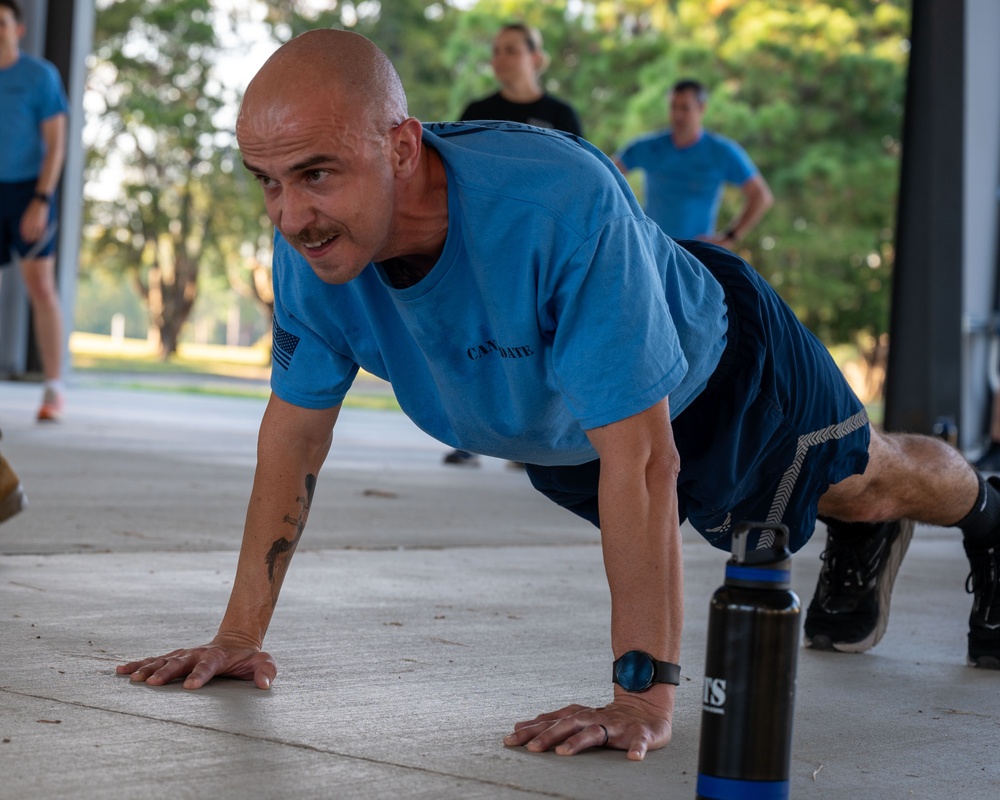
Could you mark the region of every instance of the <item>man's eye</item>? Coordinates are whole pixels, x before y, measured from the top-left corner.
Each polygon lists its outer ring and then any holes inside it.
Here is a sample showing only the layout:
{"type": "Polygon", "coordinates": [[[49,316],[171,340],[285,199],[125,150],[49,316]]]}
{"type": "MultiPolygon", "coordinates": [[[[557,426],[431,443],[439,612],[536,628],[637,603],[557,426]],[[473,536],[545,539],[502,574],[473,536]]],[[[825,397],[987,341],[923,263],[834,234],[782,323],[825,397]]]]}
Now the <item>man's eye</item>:
{"type": "Polygon", "coordinates": [[[275,182],[270,178],[266,176],[262,175],[255,175],[256,178],[262,187],[269,188],[274,185],[275,182]]]}
{"type": "Polygon", "coordinates": [[[311,170],[306,173],[306,179],[314,182],[322,179],[322,178],[326,173],[322,170],[311,170]]]}

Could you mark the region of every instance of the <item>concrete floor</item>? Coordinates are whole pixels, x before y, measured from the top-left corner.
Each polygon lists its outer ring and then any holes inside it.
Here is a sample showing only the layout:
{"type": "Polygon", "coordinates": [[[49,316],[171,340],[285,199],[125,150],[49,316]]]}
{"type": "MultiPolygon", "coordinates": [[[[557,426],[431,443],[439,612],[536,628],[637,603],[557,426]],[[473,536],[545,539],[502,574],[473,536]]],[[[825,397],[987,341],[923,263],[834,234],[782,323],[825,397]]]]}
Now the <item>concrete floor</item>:
{"type": "MultiPolygon", "coordinates": [[[[1,449],[21,474],[32,506],[0,529],[0,799],[9,800],[144,798],[690,798],[694,797],[708,599],[722,578],[725,557],[686,529],[687,620],[673,742],[638,765],[609,750],[569,758],[505,748],[501,741],[514,722],[574,702],[601,704],[610,697],[609,599],[596,531],[532,492],[524,475],[490,459],[478,470],[442,466],[443,446],[427,438],[397,412],[345,410],[268,637],[280,671],[272,691],[263,692],[239,681],[216,681],[198,692],[134,685],[113,671],[117,663],[205,641],[213,635],[228,597],[254,464],[255,434],[265,401],[128,389],[80,377],[70,391],[67,421],[51,427],[34,424],[38,386],[0,382],[1,449]]],[[[969,596],[962,590],[967,568],[958,538],[950,531],[920,528],[898,578],[889,632],[876,650],[862,656],[801,652],[791,782],[795,798],[995,798],[1000,796],[1000,675],[964,666],[969,596]]],[[[805,604],[811,597],[823,544],[816,539],[795,559],[794,586],[805,604]]]]}

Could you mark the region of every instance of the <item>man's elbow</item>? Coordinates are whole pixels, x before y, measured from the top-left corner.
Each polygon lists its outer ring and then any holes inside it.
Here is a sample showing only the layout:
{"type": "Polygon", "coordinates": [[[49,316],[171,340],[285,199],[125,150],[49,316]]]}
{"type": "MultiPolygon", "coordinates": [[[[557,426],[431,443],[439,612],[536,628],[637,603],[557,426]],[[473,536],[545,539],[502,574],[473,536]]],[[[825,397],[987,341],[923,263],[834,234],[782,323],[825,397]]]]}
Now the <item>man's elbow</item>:
{"type": "Polygon", "coordinates": [[[769,209],[774,205],[775,199],[773,194],[767,185],[765,184],[762,194],[762,210],[765,211],[769,209]]]}
{"type": "Polygon", "coordinates": [[[755,181],[752,189],[755,202],[762,213],[772,207],[774,203],[774,196],[768,184],[762,177],[758,176],[757,180],[755,181]]]}

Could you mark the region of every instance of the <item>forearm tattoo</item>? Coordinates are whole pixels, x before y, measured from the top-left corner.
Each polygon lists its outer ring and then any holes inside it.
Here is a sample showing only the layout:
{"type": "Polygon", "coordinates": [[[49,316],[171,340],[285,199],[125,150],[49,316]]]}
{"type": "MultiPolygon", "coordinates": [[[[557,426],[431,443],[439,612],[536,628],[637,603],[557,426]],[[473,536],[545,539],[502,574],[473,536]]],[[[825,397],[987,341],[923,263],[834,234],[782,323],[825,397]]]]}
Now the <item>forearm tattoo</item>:
{"type": "Polygon", "coordinates": [[[275,540],[265,558],[268,569],[268,579],[272,586],[272,594],[273,602],[277,602],[277,594],[291,558],[303,532],[311,505],[316,483],[315,475],[307,474],[305,480],[305,495],[297,498],[299,508],[296,515],[286,514],[283,519],[284,523],[294,526],[295,534],[291,540],[282,537],[275,540]]]}

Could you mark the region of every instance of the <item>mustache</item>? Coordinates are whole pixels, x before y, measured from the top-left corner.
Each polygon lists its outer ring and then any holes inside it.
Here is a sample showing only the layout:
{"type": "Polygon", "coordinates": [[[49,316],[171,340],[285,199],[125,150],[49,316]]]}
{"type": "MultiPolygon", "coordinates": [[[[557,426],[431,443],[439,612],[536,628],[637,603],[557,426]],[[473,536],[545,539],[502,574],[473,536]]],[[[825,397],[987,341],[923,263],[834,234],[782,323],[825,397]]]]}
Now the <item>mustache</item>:
{"type": "Polygon", "coordinates": [[[313,243],[322,242],[334,237],[340,235],[341,231],[333,229],[326,229],[310,228],[285,237],[292,245],[307,245],[313,243]]]}

